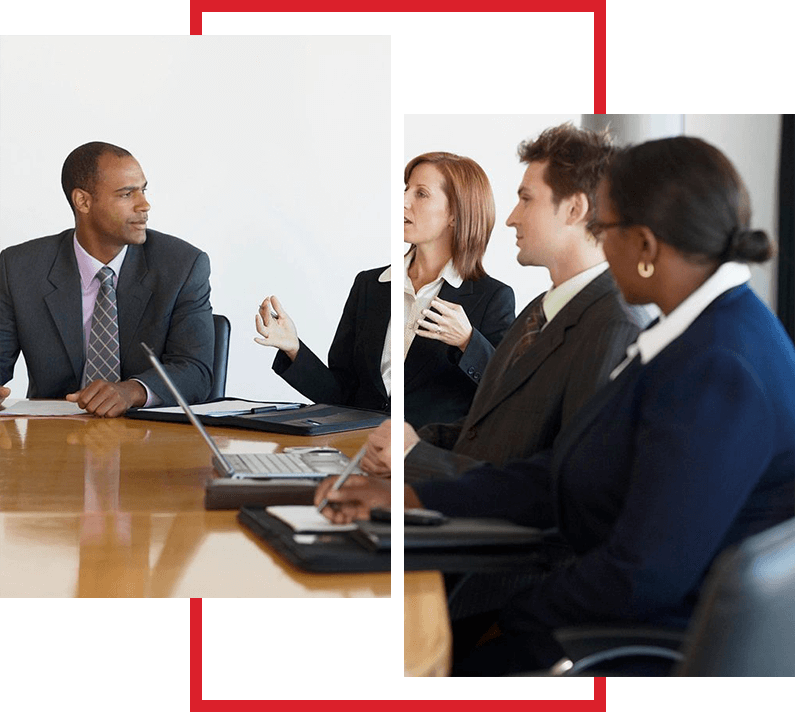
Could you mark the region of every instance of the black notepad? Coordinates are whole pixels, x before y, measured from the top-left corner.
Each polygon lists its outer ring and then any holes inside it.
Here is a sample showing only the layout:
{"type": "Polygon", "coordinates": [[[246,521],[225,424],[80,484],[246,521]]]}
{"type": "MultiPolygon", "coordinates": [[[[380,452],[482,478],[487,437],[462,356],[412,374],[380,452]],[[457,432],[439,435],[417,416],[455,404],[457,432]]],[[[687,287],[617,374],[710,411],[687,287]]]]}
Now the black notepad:
{"type": "MultiPolygon", "coordinates": [[[[500,572],[518,570],[543,564],[549,560],[550,554],[566,547],[557,537],[539,529],[520,526],[505,520],[451,518],[437,526],[417,525],[404,525],[404,571],[438,570],[447,573],[488,572],[500,572]]],[[[378,522],[360,522],[358,531],[350,535],[371,551],[388,551],[391,546],[391,533],[388,525],[378,522]]]]}
{"type": "MultiPolygon", "coordinates": [[[[244,415],[226,416],[201,415],[197,416],[204,425],[239,428],[274,433],[311,436],[377,427],[390,416],[385,412],[322,404],[312,404],[294,409],[244,415]]],[[[188,423],[188,417],[183,413],[165,413],[141,408],[128,411],[126,415],[131,418],[145,420],[188,423]]]]}

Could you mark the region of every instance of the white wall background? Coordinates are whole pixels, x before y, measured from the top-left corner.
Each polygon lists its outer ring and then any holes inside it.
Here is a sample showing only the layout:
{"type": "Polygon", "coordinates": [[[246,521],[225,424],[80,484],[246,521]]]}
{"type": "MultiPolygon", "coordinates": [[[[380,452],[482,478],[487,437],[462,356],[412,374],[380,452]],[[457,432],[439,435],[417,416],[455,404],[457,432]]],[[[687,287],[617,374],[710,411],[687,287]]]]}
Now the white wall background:
{"type": "MultiPolygon", "coordinates": [[[[778,243],[778,181],[781,123],[781,116],[777,114],[756,114],[708,115],[686,114],[684,118],[684,132],[689,135],[698,136],[720,148],[733,163],[745,182],[751,198],[752,214],[751,226],[755,228],[765,230],[774,242],[778,243]]],[[[775,258],[763,265],[752,265],[752,286],[759,296],[776,312],[777,262],[775,258]]]]}
{"type": "MultiPolygon", "coordinates": [[[[357,271],[389,263],[390,195],[390,44],[389,37],[6,37],[0,38],[0,248],[72,227],[71,213],[60,187],[60,169],[68,152],[90,140],[103,140],[128,148],[140,162],[149,182],[150,227],[188,240],[210,255],[213,310],[228,316],[233,324],[227,394],[257,398],[304,400],[269,368],[276,351],[254,344],[254,312],[264,296],[275,293],[296,322],[301,337],[324,359],[357,271]]],[[[28,381],[20,362],[11,385],[13,396],[24,397],[28,381]]]]}
{"type": "MultiPolygon", "coordinates": [[[[423,152],[441,150],[467,155],[477,161],[485,170],[491,181],[497,207],[497,220],[486,255],[485,264],[488,273],[513,287],[518,311],[551,283],[546,268],[521,267],[516,261],[515,231],[504,224],[516,202],[516,191],[524,171],[517,158],[516,149],[521,140],[534,137],[546,128],[567,121],[597,129],[610,124],[616,143],[638,142],[682,133],[700,137],[721,149],[733,162],[748,186],[753,208],[753,226],[768,232],[772,239],[777,240],[777,181],[780,134],[780,115],[751,115],[612,115],[600,116],[573,114],[555,115],[408,115],[405,120],[404,162],[423,152]]],[[[775,311],[775,259],[763,266],[752,266],[752,286],[775,311]]]]}

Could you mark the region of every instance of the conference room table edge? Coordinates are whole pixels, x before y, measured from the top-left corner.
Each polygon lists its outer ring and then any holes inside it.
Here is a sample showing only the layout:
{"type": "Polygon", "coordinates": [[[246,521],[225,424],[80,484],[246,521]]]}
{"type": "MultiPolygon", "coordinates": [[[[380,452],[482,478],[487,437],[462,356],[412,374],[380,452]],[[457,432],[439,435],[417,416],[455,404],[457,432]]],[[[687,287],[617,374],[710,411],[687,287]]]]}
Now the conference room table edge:
{"type": "MultiPolygon", "coordinates": [[[[390,597],[390,573],[312,574],[298,570],[237,522],[237,511],[205,511],[204,504],[205,483],[215,475],[209,449],[191,424],[81,415],[60,417],[0,417],[0,597],[151,596],[208,597],[390,597]]],[[[223,452],[277,452],[288,446],[334,446],[351,457],[365,441],[370,429],[315,436],[292,436],[216,426],[206,428],[223,452]]]]}

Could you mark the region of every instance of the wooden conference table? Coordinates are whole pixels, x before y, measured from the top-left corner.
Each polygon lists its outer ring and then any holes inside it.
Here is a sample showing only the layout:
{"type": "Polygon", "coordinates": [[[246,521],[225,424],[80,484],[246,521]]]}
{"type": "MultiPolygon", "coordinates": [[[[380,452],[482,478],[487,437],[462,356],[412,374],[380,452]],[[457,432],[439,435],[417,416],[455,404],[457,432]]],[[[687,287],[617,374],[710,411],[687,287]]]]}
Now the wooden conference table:
{"type": "Polygon", "coordinates": [[[444,584],[441,573],[437,571],[405,573],[404,587],[404,674],[408,677],[436,677],[449,675],[452,663],[452,636],[448,613],[444,584]]]}
{"type": "MultiPolygon", "coordinates": [[[[58,418],[0,418],[0,597],[389,597],[390,573],[313,575],[295,569],[236,522],[236,511],[204,511],[204,483],[212,474],[209,451],[192,426],[179,424],[75,416],[58,418]]],[[[272,452],[291,445],[332,445],[352,456],[364,441],[368,430],[308,438],[260,433],[226,428],[209,428],[224,452],[272,452]]]]}

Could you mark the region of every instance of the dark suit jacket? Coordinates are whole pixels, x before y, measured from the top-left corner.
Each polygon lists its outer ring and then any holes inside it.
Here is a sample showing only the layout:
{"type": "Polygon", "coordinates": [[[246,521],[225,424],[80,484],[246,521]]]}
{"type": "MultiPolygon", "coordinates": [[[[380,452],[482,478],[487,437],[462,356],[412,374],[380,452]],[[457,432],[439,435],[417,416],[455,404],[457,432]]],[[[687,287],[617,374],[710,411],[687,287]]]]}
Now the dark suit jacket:
{"type": "Polygon", "coordinates": [[[536,452],[551,447],[561,428],[567,424],[587,400],[607,381],[613,368],[623,360],[628,346],[636,340],[641,325],[649,320],[645,310],[631,309],[624,302],[610,273],[604,272],[587,285],[559,312],[515,365],[506,373],[516,343],[522,336],[527,314],[543,296],[534,299],[516,320],[495,353],[483,377],[481,385],[466,417],[454,423],[430,425],[419,431],[421,440],[405,459],[405,478],[410,482],[439,477],[454,477],[481,461],[500,464],[512,459],[530,456],[536,452]]]}
{"type": "MultiPolygon", "coordinates": [[[[117,290],[121,370],[121,379],[138,378],[166,403],[175,402],[138,344],[143,341],[151,346],[189,402],[199,402],[207,397],[211,386],[213,354],[213,327],[209,293],[209,259],[205,253],[177,238],[148,229],[144,245],[129,245],[118,277],[117,290]]],[[[0,384],[12,378],[14,365],[21,350],[27,366],[30,398],[62,398],[68,393],[79,390],[85,360],[80,279],[73,247],[74,229],[69,229],[58,235],[41,238],[8,248],[0,254],[0,384]]]]}
{"type": "Polygon", "coordinates": [[[717,298],[684,332],[645,366],[637,359],[590,401],[557,441],[552,455],[544,452],[529,460],[510,462],[501,468],[477,467],[455,481],[435,481],[416,485],[423,504],[459,516],[500,516],[536,526],[556,525],[580,556],[574,564],[552,574],[516,595],[502,614],[502,629],[520,633],[602,621],[627,620],[682,626],[689,618],[703,579],[715,556],[724,548],[793,516],[795,475],[795,348],[780,323],[745,284],[717,298]]]}
{"type": "Polygon", "coordinates": [[[351,290],[329,352],[328,367],[302,342],[294,362],[281,351],[277,351],[272,369],[289,384],[314,402],[345,405],[376,410],[389,411],[390,399],[386,392],[381,375],[380,365],[390,314],[390,283],[377,281],[386,267],[358,273],[351,290]]]}
{"type": "Polygon", "coordinates": [[[467,413],[496,346],[500,343],[515,317],[515,302],[513,290],[502,282],[487,276],[477,280],[464,280],[458,289],[445,282],[439,293],[439,299],[462,305],[473,329],[471,339],[465,351],[432,339],[416,336],[408,352],[404,365],[404,419],[416,428],[430,422],[445,422],[458,419],[467,413]]]}

